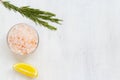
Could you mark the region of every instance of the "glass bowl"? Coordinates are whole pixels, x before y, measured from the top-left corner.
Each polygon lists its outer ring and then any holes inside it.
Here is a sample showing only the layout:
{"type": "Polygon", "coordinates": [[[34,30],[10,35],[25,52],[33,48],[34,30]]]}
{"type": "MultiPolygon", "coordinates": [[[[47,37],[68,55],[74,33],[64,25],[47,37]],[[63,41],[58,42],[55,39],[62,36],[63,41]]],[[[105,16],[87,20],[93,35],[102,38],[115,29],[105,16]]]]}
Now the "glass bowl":
{"type": "Polygon", "coordinates": [[[9,47],[13,53],[20,55],[27,55],[32,53],[37,49],[39,42],[39,37],[38,33],[34,28],[29,25],[25,23],[20,23],[15,25],[8,31],[7,38],[7,42],[9,47]]]}

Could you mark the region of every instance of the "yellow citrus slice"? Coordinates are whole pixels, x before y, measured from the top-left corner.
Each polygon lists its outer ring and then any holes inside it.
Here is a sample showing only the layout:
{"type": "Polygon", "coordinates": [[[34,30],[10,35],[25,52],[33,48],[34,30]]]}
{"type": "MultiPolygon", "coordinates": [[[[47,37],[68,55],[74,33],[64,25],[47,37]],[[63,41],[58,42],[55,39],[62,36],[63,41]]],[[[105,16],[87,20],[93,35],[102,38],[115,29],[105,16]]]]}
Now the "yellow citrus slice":
{"type": "Polygon", "coordinates": [[[24,75],[32,78],[36,78],[38,75],[38,71],[36,70],[37,69],[32,66],[28,64],[24,63],[18,63],[14,65],[13,64],[13,69],[18,72],[24,75]]]}

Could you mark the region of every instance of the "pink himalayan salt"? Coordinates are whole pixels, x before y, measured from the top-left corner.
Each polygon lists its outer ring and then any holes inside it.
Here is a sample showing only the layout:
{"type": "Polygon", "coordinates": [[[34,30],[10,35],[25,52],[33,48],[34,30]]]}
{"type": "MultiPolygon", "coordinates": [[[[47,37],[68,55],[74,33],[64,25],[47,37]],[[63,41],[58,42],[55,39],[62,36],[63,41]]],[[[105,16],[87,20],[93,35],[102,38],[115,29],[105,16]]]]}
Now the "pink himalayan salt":
{"type": "Polygon", "coordinates": [[[36,29],[34,29],[28,25],[24,23],[21,23],[14,25],[10,30],[8,34],[8,39],[7,37],[8,44],[10,48],[14,53],[22,55],[30,54],[31,53],[37,48],[38,44],[38,40],[39,40],[37,32],[34,30],[36,29]]]}

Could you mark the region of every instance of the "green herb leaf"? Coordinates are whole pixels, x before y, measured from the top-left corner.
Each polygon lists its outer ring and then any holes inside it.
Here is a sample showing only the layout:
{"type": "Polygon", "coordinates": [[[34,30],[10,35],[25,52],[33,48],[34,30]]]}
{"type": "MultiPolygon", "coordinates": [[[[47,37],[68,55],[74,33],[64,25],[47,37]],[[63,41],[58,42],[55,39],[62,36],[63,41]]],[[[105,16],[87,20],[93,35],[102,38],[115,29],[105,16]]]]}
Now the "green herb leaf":
{"type": "Polygon", "coordinates": [[[57,30],[57,28],[51,25],[46,21],[49,21],[55,23],[60,24],[60,21],[63,21],[57,18],[54,18],[57,16],[55,14],[50,12],[44,11],[37,9],[31,8],[28,6],[18,7],[12,4],[7,1],[2,1],[3,5],[10,10],[12,10],[16,12],[19,12],[21,15],[26,17],[27,18],[28,18],[34,22],[45,27],[46,27],[51,30],[57,30]]]}

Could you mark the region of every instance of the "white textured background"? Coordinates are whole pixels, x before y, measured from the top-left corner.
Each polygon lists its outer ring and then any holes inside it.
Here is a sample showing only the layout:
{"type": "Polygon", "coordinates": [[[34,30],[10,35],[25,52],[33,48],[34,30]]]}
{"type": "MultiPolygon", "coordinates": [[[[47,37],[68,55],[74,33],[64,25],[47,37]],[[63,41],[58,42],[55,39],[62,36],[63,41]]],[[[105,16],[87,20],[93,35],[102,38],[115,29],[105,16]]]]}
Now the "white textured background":
{"type": "Polygon", "coordinates": [[[11,11],[9,11],[0,4],[0,79],[3,80],[33,80],[35,79],[30,79],[21,75],[20,75],[13,71],[12,66],[14,64],[18,62],[25,62],[34,65],[39,71],[39,76],[36,80],[120,80],[120,0],[8,0],[12,3],[13,3],[18,6],[26,5],[30,5],[32,7],[50,11],[56,13],[58,17],[64,20],[62,24],[63,25],[60,25],[52,24],[58,27],[58,31],[51,31],[47,29],[34,24],[33,22],[27,19],[22,17],[19,13],[15,13],[11,11]],[[23,59],[16,58],[9,49],[6,42],[6,37],[8,30],[15,24],[20,23],[24,22],[29,24],[36,28],[39,33],[40,39],[40,41],[39,46],[35,53],[23,59]]]}

